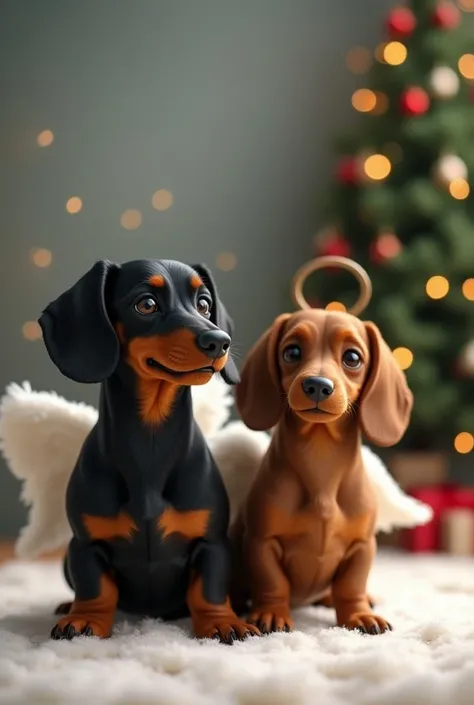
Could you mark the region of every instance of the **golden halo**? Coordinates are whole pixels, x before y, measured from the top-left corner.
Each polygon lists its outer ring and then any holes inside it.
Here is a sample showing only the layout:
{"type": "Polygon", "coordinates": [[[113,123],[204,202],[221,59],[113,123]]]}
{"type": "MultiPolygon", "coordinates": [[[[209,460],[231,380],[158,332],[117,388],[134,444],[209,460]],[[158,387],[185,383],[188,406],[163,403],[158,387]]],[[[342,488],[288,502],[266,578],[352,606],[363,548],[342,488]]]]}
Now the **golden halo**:
{"type": "Polygon", "coordinates": [[[356,316],[363,312],[369,303],[372,295],[372,283],[365,269],[356,262],[348,258],[333,255],[335,256],[322,256],[312,260],[299,268],[293,278],[292,287],[292,294],[295,304],[302,309],[308,309],[312,308],[303,295],[303,287],[306,280],[309,275],[318,270],[328,267],[336,267],[347,270],[354,275],[358,282],[360,287],[360,295],[356,302],[348,311],[350,313],[356,316]]]}

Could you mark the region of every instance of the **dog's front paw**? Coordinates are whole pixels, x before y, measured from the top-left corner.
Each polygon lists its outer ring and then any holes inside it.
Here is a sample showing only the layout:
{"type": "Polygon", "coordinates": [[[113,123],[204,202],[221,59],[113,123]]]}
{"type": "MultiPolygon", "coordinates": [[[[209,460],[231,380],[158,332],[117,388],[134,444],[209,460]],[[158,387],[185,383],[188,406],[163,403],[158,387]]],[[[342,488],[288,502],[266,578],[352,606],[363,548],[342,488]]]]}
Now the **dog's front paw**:
{"type": "Polygon", "coordinates": [[[51,632],[51,638],[56,640],[63,639],[72,639],[79,636],[94,636],[102,638],[107,638],[111,635],[113,623],[113,616],[106,614],[102,615],[98,614],[89,614],[70,613],[59,620],[51,632]]]}
{"type": "Polygon", "coordinates": [[[388,631],[392,631],[392,626],[384,619],[370,612],[366,613],[353,613],[345,622],[338,625],[350,630],[355,630],[360,632],[374,635],[381,634],[388,631]]]}
{"type": "Polygon", "coordinates": [[[294,625],[290,613],[289,607],[285,605],[268,605],[254,608],[248,619],[249,623],[258,627],[262,634],[267,634],[271,632],[288,632],[292,631],[294,625]]]}
{"type": "Polygon", "coordinates": [[[241,620],[235,615],[230,614],[227,618],[203,620],[194,620],[194,633],[197,638],[207,638],[219,640],[222,643],[231,645],[238,640],[242,641],[251,636],[261,636],[259,631],[253,624],[248,624],[241,620]]]}

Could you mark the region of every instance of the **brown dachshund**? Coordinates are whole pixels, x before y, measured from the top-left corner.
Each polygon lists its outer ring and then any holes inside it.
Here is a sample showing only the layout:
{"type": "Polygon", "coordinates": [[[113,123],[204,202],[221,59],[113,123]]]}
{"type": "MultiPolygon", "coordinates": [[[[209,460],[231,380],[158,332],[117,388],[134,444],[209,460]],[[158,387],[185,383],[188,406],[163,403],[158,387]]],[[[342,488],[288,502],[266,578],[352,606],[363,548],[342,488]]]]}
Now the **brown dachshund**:
{"type": "Polygon", "coordinates": [[[258,626],[262,632],[289,631],[292,627],[290,607],[317,603],[335,607],[338,625],[376,635],[392,628],[386,620],[374,614],[366,590],[367,580],[376,549],[374,530],[376,514],[375,499],[361,459],[361,434],[377,446],[392,446],[400,440],[408,426],[413,399],[403,374],[376,326],[347,313],[306,310],[279,316],[254,346],[245,362],[237,392],[237,405],[243,421],[253,430],[274,429],[271,443],[231,532],[238,561],[245,561],[240,575],[248,575],[252,605],[249,622],[258,626]]]}

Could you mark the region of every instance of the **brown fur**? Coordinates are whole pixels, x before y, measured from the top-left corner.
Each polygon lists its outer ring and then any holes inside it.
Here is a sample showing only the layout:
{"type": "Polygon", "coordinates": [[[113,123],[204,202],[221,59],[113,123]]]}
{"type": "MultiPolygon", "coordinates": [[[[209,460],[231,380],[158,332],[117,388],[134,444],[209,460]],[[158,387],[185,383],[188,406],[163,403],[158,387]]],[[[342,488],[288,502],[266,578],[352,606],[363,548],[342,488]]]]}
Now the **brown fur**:
{"type": "Polygon", "coordinates": [[[266,430],[276,425],[271,444],[232,531],[236,553],[245,575],[249,574],[253,607],[250,619],[264,631],[291,629],[290,607],[331,599],[335,607],[338,625],[378,634],[391,626],[373,613],[366,592],[366,583],[375,550],[375,500],[361,460],[361,431],[375,445],[390,446],[399,441],[407,427],[413,400],[404,377],[376,326],[346,313],[317,310],[307,310],[278,317],[252,349],[244,365],[241,382],[237,389],[237,405],[243,420],[251,429],[266,430]],[[324,376],[334,382],[334,392],[317,405],[322,413],[315,412],[316,404],[303,393],[302,380],[312,376],[324,376]],[[349,349],[357,349],[364,362],[359,370],[347,370],[342,363],[342,354],[349,349]],[[299,344],[303,355],[299,362],[286,363],[281,354],[289,344],[299,344]]]}
{"type": "Polygon", "coordinates": [[[192,288],[194,289],[198,289],[203,286],[203,284],[202,280],[197,274],[193,274],[190,279],[190,283],[192,288]]]}
{"type": "Polygon", "coordinates": [[[137,531],[137,527],[131,517],[125,513],[121,513],[115,517],[108,517],[94,516],[85,514],[82,516],[85,527],[90,538],[94,540],[110,540],[116,538],[123,538],[132,539],[132,531],[137,531]]]}
{"type": "Polygon", "coordinates": [[[164,275],[158,274],[151,277],[150,276],[149,282],[153,287],[162,288],[165,286],[165,280],[163,276],[164,275]]]}
{"type": "Polygon", "coordinates": [[[90,630],[91,635],[103,638],[107,638],[111,635],[118,598],[118,590],[113,580],[106,574],[101,575],[100,589],[100,593],[98,597],[90,600],[74,600],[69,609],[67,615],[59,619],[55,628],[61,630],[68,628],[73,630],[78,634],[83,633],[87,630],[90,630]]]}
{"type": "Polygon", "coordinates": [[[190,540],[205,536],[207,530],[210,514],[209,510],[194,510],[182,512],[178,511],[174,507],[169,507],[164,511],[159,520],[158,525],[158,529],[162,531],[165,539],[171,535],[177,533],[190,540]]]}
{"type": "Polygon", "coordinates": [[[233,633],[238,639],[242,639],[249,635],[259,635],[258,630],[252,625],[246,624],[237,618],[228,599],[222,604],[212,604],[207,601],[204,595],[202,577],[193,574],[187,594],[187,602],[191,615],[194,633],[197,638],[216,638],[219,634],[223,640],[232,642],[233,633]]]}

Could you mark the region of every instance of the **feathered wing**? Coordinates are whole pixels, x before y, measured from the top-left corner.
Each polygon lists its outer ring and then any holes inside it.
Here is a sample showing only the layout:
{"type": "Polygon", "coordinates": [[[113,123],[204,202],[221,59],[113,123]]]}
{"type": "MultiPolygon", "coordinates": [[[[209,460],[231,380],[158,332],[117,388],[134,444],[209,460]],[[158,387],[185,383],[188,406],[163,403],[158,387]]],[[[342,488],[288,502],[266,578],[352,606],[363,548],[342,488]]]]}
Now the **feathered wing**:
{"type": "Polygon", "coordinates": [[[362,451],[363,462],[375,492],[377,504],[377,512],[376,531],[389,533],[397,528],[407,528],[427,524],[433,518],[433,511],[431,507],[408,495],[403,491],[390,474],[381,459],[367,446],[363,446],[362,451]]]}
{"type": "MultiPolygon", "coordinates": [[[[70,539],[71,533],[65,510],[65,495],[68,482],[84,440],[97,421],[97,411],[91,407],[81,403],[70,402],[54,393],[32,391],[29,383],[9,385],[0,405],[0,447],[13,475],[22,481],[21,499],[29,508],[28,523],[22,530],[16,545],[17,554],[24,559],[64,547],[70,539]]],[[[241,421],[232,422],[223,428],[229,417],[233,400],[228,387],[221,379],[216,377],[207,384],[192,389],[195,418],[208,442],[230,496],[231,515],[233,519],[247,494],[270,442],[270,437],[267,433],[250,431],[241,421]]],[[[377,498],[377,531],[388,532],[398,527],[407,527],[427,523],[433,517],[431,508],[405,494],[390,475],[381,460],[369,448],[363,447],[363,459],[377,498]]]]}
{"type": "Polygon", "coordinates": [[[0,407],[0,441],[2,452],[13,475],[22,481],[21,501],[29,507],[28,523],[22,530],[16,544],[17,555],[22,558],[32,558],[42,553],[59,549],[69,541],[71,533],[65,510],[65,498],[66,488],[80,450],[87,435],[97,421],[97,411],[91,407],[83,404],[69,402],[55,393],[34,392],[26,381],[22,386],[14,384],[8,386],[0,407]]]}

